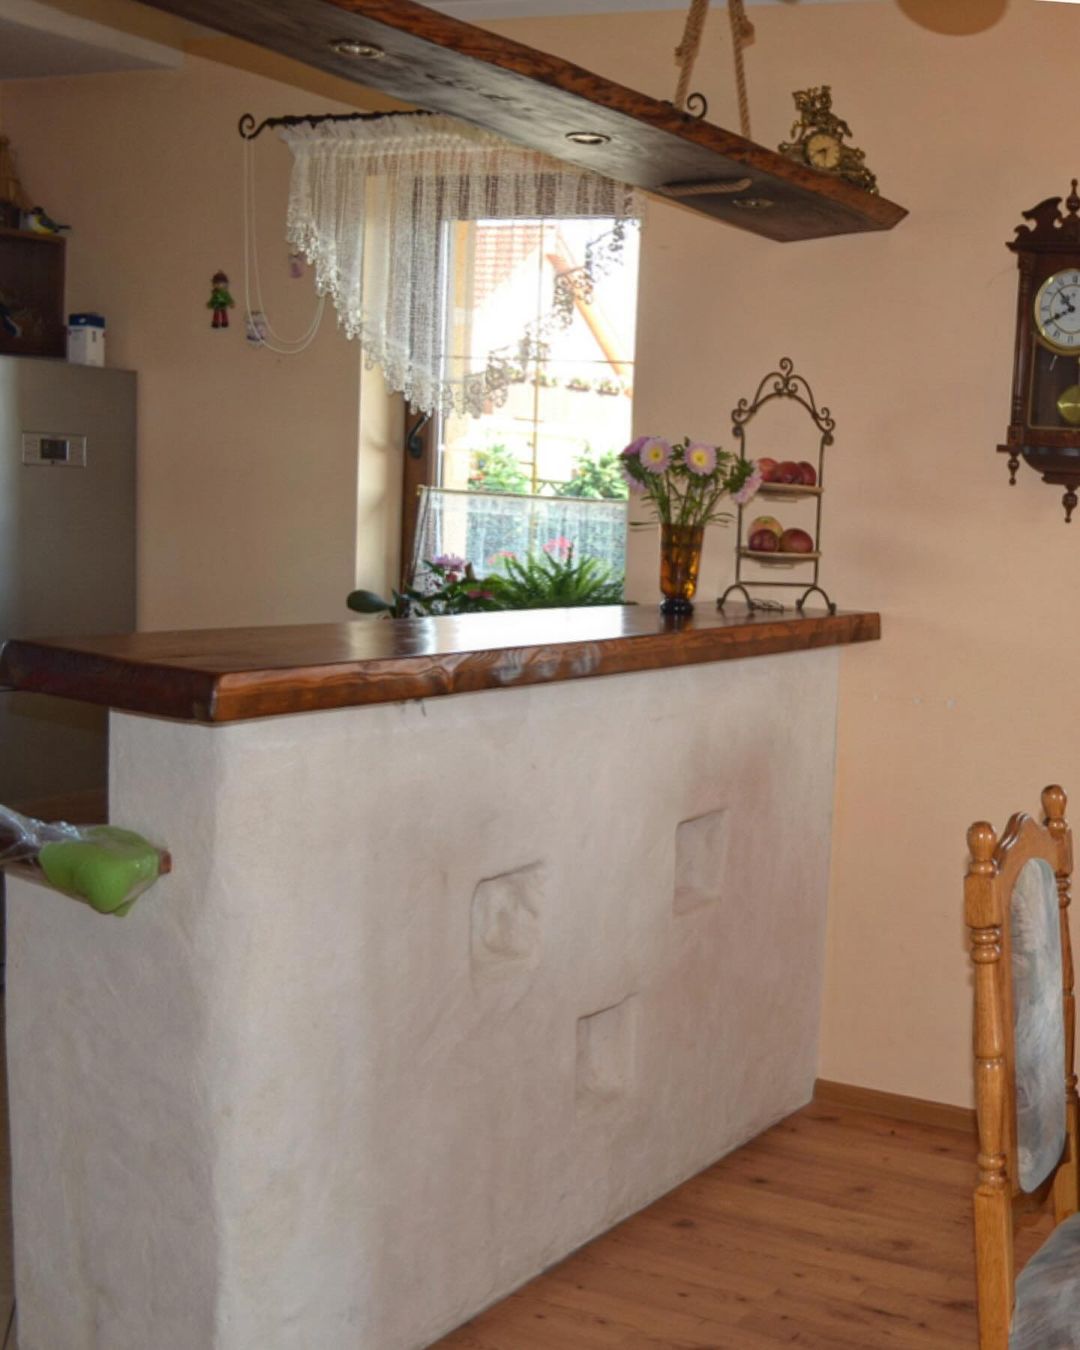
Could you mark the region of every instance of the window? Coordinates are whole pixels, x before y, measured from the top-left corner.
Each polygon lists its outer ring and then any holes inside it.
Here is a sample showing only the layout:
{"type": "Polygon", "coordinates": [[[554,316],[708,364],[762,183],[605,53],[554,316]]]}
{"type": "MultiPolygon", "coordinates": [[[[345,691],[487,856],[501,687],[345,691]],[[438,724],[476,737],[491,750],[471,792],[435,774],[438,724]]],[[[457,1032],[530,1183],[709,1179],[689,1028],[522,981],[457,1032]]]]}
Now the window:
{"type": "Polygon", "coordinates": [[[482,220],[449,224],[444,247],[446,282],[443,321],[449,374],[455,378],[483,368],[492,353],[510,365],[511,380],[505,401],[489,400],[482,416],[438,414],[430,427],[425,482],[436,489],[425,496],[411,558],[450,552],[467,557],[480,572],[491,569],[503,552],[567,552],[571,546],[623,568],[625,542],[625,488],[616,458],[631,436],[639,231],[627,222],[620,251],[609,257],[606,247],[616,235],[616,221],[592,218],[530,221],[482,220]],[[507,340],[508,331],[527,336],[522,350],[507,340]],[[592,278],[583,267],[593,258],[592,278]]]}

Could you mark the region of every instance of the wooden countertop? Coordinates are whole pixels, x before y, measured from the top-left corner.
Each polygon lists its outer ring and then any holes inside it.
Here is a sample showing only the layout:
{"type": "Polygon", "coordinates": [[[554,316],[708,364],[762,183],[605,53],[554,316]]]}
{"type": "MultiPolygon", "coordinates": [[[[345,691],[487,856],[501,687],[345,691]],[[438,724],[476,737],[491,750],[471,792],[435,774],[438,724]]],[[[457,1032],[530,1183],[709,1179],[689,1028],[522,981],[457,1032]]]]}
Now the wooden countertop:
{"type": "Polygon", "coordinates": [[[0,651],[0,685],[61,696],[129,711],[208,723],[412,699],[775,654],[879,639],[881,618],[875,613],[857,612],[822,615],[747,616],[745,610],[723,614],[703,603],[689,620],[665,619],[654,605],[522,611],[415,620],[356,619],[338,624],[154,633],[112,637],[8,640],[0,651]]]}

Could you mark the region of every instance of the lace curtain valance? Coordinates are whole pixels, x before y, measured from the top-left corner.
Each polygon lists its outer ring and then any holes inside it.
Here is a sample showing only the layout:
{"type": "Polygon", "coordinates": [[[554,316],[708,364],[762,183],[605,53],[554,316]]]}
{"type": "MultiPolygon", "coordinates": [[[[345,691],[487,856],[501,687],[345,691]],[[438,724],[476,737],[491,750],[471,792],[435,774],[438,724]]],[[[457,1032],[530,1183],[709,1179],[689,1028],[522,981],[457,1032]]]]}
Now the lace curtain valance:
{"type": "Polygon", "coordinates": [[[367,364],[380,366],[390,387],[403,393],[415,409],[481,413],[485,405],[502,401],[516,365],[526,365],[543,345],[545,326],[572,314],[575,293],[587,292],[593,276],[618,261],[625,224],[639,215],[637,196],[629,187],[500,140],[496,136],[440,115],[413,113],[286,127],[279,132],[294,154],[287,227],[289,241],[314,267],[317,291],[331,298],[345,333],[361,342],[367,364]],[[446,348],[448,327],[441,262],[446,256],[446,227],[453,221],[520,221],[526,230],[541,218],[591,218],[606,220],[577,275],[558,278],[546,315],[505,314],[505,335],[470,368],[452,370],[446,348]]]}

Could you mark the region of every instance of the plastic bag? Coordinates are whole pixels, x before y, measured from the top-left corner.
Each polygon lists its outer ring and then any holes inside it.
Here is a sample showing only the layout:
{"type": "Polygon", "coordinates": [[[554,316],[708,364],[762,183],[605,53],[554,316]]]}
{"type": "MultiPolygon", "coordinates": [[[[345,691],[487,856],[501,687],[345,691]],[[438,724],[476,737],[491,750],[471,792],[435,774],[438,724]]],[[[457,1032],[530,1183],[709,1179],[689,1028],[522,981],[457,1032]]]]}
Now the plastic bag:
{"type": "Polygon", "coordinates": [[[168,853],[156,847],[136,833],[111,825],[74,826],[63,822],[50,823],[28,817],[0,805],[0,866],[12,863],[26,863],[38,869],[53,889],[90,905],[96,912],[123,916],[160,875],[172,869],[168,853]]]}

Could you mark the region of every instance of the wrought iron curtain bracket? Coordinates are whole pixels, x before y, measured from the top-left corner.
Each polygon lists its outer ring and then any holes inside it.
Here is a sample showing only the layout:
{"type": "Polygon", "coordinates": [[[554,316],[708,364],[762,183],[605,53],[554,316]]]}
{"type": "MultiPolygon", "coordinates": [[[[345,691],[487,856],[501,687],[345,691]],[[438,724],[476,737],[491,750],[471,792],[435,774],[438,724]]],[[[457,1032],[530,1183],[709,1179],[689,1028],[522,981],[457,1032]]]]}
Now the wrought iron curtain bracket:
{"type": "Polygon", "coordinates": [[[259,124],[251,113],[244,113],[238,121],[238,134],[245,140],[255,140],[265,129],[303,125],[314,126],[330,122],[374,121],[390,117],[424,117],[436,115],[426,110],[396,112],[361,112],[342,114],[291,115],[266,118],[259,124]]]}

